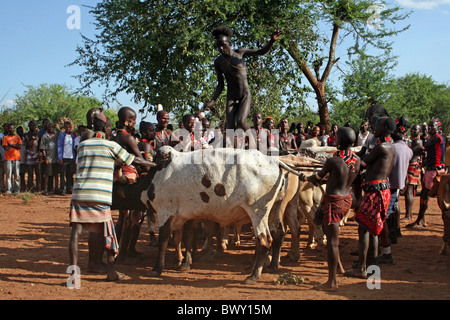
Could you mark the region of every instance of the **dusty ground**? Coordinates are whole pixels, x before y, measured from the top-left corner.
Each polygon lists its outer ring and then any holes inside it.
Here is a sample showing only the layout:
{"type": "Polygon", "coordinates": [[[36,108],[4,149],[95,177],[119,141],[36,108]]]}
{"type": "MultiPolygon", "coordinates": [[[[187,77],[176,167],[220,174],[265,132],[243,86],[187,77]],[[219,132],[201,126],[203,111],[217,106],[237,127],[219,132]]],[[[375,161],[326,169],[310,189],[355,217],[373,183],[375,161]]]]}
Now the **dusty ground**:
{"type": "MultiPolygon", "coordinates": [[[[257,286],[242,284],[248,273],[245,269],[252,259],[253,243],[247,232],[240,247],[233,247],[211,261],[194,263],[194,268],[187,272],[177,272],[173,265],[174,252],[171,247],[167,257],[167,269],[160,278],[147,277],[148,272],[154,264],[157,256],[157,248],[149,246],[147,226],[144,222],[137,248],[142,254],[142,260],[135,264],[117,266],[118,270],[128,275],[128,279],[118,283],[107,283],[104,275],[82,273],[87,263],[87,234],[83,235],[80,245],[81,288],[71,290],[66,287],[68,261],[68,246],[70,231],[68,227],[68,211],[70,196],[51,196],[33,195],[29,199],[18,196],[1,196],[0,197],[0,300],[90,300],[94,299],[109,300],[376,300],[448,300],[450,296],[450,256],[439,255],[443,230],[441,216],[435,198],[431,199],[427,215],[430,226],[425,230],[414,231],[403,228],[403,237],[392,248],[395,265],[382,265],[381,289],[369,290],[364,279],[338,277],[340,288],[338,292],[330,293],[316,291],[311,288],[327,280],[326,250],[322,247],[313,250],[305,248],[307,226],[303,226],[301,263],[287,262],[285,256],[289,248],[289,241],[284,244],[282,256],[282,266],[277,274],[264,273],[257,286]],[[309,279],[303,285],[277,285],[272,281],[283,273],[289,273],[309,279]]],[[[357,249],[357,223],[351,222],[341,229],[341,256],[345,268],[350,268],[356,258],[349,253],[357,249]]],[[[415,198],[415,212],[417,214],[419,199],[415,198]]],[[[404,212],[403,196],[400,206],[404,212]]]]}

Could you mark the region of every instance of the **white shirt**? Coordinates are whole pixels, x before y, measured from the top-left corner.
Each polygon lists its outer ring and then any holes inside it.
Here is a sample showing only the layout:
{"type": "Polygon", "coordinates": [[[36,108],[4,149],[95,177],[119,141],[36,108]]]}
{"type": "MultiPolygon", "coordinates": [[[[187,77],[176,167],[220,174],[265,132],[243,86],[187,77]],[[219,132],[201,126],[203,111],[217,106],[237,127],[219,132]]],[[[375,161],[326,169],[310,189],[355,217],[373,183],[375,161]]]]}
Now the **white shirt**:
{"type": "Polygon", "coordinates": [[[71,135],[66,133],[64,141],[63,155],[63,159],[72,159],[73,157],[73,139],[71,135]]]}

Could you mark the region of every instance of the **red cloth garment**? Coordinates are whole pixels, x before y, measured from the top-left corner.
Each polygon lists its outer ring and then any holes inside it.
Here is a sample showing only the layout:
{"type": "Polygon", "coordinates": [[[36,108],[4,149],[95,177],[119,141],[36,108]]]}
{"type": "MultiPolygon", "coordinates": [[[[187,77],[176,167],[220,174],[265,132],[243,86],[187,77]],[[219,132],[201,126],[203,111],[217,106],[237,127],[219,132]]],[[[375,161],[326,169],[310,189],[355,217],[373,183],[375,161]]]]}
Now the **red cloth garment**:
{"type": "Polygon", "coordinates": [[[418,185],[420,184],[420,175],[422,170],[420,165],[418,161],[415,162],[411,163],[410,163],[408,167],[407,176],[407,184],[418,185]]]}
{"type": "Polygon", "coordinates": [[[387,216],[388,205],[389,205],[391,194],[390,189],[385,189],[372,192],[365,193],[364,197],[360,206],[356,214],[355,219],[359,224],[367,229],[372,235],[377,236],[380,234],[383,228],[383,224],[387,216]]]}
{"type": "Polygon", "coordinates": [[[325,194],[322,205],[323,215],[323,222],[328,225],[333,224],[339,224],[340,222],[350,209],[352,202],[352,195],[350,194],[344,196],[329,194],[325,194]]]}

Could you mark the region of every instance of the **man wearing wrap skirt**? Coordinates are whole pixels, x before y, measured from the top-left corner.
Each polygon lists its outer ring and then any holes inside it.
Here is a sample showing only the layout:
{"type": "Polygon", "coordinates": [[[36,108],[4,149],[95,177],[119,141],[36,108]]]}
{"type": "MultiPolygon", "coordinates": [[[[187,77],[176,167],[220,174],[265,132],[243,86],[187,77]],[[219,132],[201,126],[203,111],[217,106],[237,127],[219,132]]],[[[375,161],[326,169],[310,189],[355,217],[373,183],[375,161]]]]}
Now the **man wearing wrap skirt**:
{"type": "Polygon", "coordinates": [[[356,214],[355,219],[359,225],[358,229],[359,239],[359,261],[356,268],[345,273],[346,276],[363,278],[367,278],[367,263],[376,263],[378,248],[378,237],[382,231],[387,215],[387,211],[390,198],[390,193],[389,184],[387,180],[393,166],[395,158],[395,152],[390,136],[395,129],[395,123],[393,119],[389,117],[382,117],[377,120],[375,127],[375,136],[379,138],[379,141],[371,152],[365,156],[361,164],[362,168],[367,168],[365,178],[363,182],[362,187],[365,193],[361,204],[356,214]]]}
{"type": "Polygon", "coordinates": [[[356,135],[352,128],[342,127],[337,130],[336,140],[339,150],[334,155],[326,161],[321,171],[315,175],[308,177],[308,181],[317,184],[328,174],[326,192],[322,206],[323,216],[323,229],[327,237],[328,268],[329,272],[328,282],[314,288],[320,290],[333,291],[339,289],[336,278],[337,272],[345,273],[339,256],[339,230],[340,222],[351,207],[352,201],[351,186],[360,169],[360,158],[353,153],[350,148],[356,140],[356,135]]]}
{"type": "Polygon", "coordinates": [[[72,229],[69,247],[70,265],[78,266],[78,240],[83,227],[96,234],[88,244],[90,250],[98,251],[106,248],[108,263],[106,267],[107,281],[115,281],[123,279],[125,275],[115,271],[114,263],[119,249],[112,219],[110,207],[112,203],[112,196],[114,165],[116,161],[121,161],[128,165],[133,163],[149,167],[155,166],[155,164],[133,156],[115,142],[106,140],[105,135],[107,118],[102,112],[94,115],[94,137],[81,142],[78,149],[78,167],[73,190],[70,209],[70,224],[72,229]]]}

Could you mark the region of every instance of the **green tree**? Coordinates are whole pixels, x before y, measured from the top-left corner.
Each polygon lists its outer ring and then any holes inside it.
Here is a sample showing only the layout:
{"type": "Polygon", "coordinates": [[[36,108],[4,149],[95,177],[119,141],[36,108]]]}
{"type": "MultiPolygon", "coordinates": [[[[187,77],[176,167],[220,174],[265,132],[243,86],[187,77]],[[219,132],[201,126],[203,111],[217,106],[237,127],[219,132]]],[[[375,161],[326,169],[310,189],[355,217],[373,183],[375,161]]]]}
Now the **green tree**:
{"type": "MultiPolygon", "coordinates": [[[[76,125],[81,124],[86,124],[86,114],[89,109],[95,107],[102,107],[101,102],[95,98],[83,96],[73,92],[74,91],[65,85],[57,84],[42,84],[38,86],[26,85],[27,90],[21,95],[16,96],[15,103],[12,107],[3,110],[1,116],[3,122],[10,122],[19,125],[27,125],[29,121],[34,120],[38,121],[39,126],[43,119],[47,118],[56,125],[61,123],[61,121],[68,120],[76,125]]],[[[112,117],[115,113],[114,110],[109,111],[112,117]]]]}
{"type": "MultiPolygon", "coordinates": [[[[136,103],[143,103],[143,111],[147,109],[156,110],[157,104],[162,104],[166,110],[182,114],[197,110],[211,96],[217,82],[212,61],[217,54],[214,49],[211,31],[216,26],[227,25],[235,31],[235,46],[262,47],[275,27],[285,34],[267,55],[247,60],[248,74],[254,108],[265,114],[300,113],[305,109],[304,92],[312,89],[317,99],[321,122],[329,126],[329,118],[325,88],[332,69],[339,58],[335,57],[336,46],[345,38],[353,36],[350,53],[358,52],[368,45],[383,49],[389,48],[388,38],[403,30],[394,30],[391,26],[408,15],[399,13],[400,7],[382,9],[379,15],[381,23],[373,30],[367,29],[367,23],[374,14],[369,9],[379,2],[374,0],[287,0],[282,2],[273,0],[207,0],[203,1],[189,0],[144,1],[140,0],[105,0],[91,8],[98,34],[92,39],[83,36],[83,45],[78,47],[78,57],[72,64],[85,67],[85,72],[77,76],[82,86],[80,90],[89,93],[92,85],[97,82],[107,87],[106,95],[112,99],[121,92],[132,94],[136,103]],[[325,34],[323,30],[331,26],[331,36],[325,34]],[[308,87],[302,84],[303,75],[308,80],[308,87]]],[[[218,117],[223,116],[224,104],[219,102],[215,105],[218,117]]]]}
{"type": "MultiPolygon", "coordinates": [[[[354,129],[358,129],[362,120],[366,118],[365,112],[368,106],[375,102],[385,104],[391,93],[395,79],[391,72],[397,63],[396,57],[394,57],[389,54],[378,56],[371,56],[361,52],[347,63],[347,72],[341,77],[342,81],[342,90],[334,90],[331,95],[331,121],[339,124],[343,124],[350,121],[354,129]],[[341,99],[338,98],[340,92],[341,99]]],[[[332,91],[329,88],[328,92],[332,91]]]]}
{"type": "Polygon", "coordinates": [[[410,73],[398,78],[394,81],[390,95],[385,104],[387,109],[392,117],[395,118],[402,115],[407,116],[410,120],[411,124],[422,123],[428,123],[433,117],[438,117],[442,123],[445,132],[450,132],[450,87],[445,84],[439,84],[434,81],[431,76],[423,75],[416,73],[410,73]]]}

